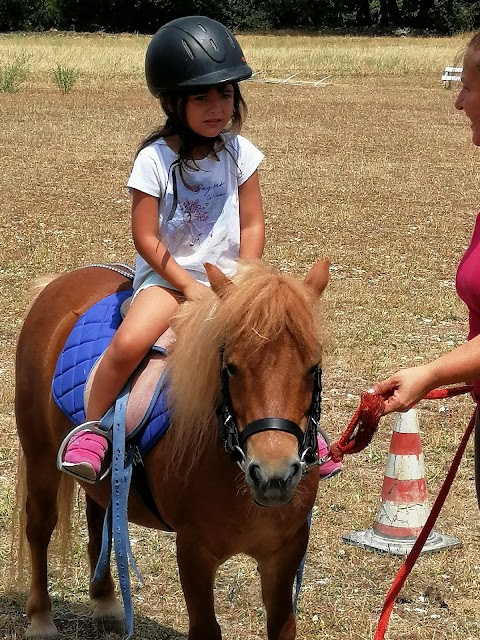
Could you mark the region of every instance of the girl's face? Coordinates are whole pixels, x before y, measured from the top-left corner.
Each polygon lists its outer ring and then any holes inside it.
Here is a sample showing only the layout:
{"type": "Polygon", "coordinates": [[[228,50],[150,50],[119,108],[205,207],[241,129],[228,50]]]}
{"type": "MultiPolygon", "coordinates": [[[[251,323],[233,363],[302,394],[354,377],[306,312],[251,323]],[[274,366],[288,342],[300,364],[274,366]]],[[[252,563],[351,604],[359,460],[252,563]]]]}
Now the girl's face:
{"type": "Polygon", "coordinates": [[[468,49],[463,62],[462,83],[462,87],[455,102],[455,108],[459,110],[463,110],[471,123],[473,145],[480,146],[480,55],[478,51],[468,49]]]}
{"type": "Polygon", "coordinates": [[[202,136],[210,138],[214,138],[220,134],[225,128],[232,117],[234,109],[234,90],[232,84],[209,87],[196,94],[189,95],[187,100],[185,114],[187,123],[190,129],[195,133],[202,136]]]}

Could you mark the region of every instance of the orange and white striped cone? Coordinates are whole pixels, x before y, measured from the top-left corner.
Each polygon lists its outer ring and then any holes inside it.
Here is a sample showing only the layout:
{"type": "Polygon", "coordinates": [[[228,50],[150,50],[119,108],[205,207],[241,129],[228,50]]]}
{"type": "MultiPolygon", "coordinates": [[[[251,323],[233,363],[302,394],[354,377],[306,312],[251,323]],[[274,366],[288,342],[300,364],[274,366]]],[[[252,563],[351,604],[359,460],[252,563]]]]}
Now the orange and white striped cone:
{"type": "MultiPolygon", "coordinates": [[[[372,550],[399,555],[408,554],[427,520],[429,513],[424,467],[424,460],[419,431],[418,416],[415,408],[406,412],[396,414],[377,515],[373,529],[346,534],[342,536],[344,542],[372,550]]],[[[421,553],[436,551],[444,548],[457,546],[461,544],[459,539],[431,531],[421,553]]]]}

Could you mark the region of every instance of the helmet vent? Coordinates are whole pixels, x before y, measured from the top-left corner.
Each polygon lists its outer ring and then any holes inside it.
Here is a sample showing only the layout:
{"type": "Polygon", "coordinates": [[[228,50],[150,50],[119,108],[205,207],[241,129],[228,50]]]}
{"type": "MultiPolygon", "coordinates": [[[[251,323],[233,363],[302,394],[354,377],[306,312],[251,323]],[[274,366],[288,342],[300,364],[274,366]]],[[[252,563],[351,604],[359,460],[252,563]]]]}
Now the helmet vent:
{"type": "Polygon", "coordinates": [[[225,30],[225,34],[231,46],[235,49],[235,43],[234,43],[230,34],[227,30],[225,30]]]}
{"type": "Polygon", "coordinates": [[[193,60],[195,59],[195,58],[194,54],[189,46],[185,40],[182,40],[182,43],[185,50],[189,57],[193,60]]]}
{"type": "Polygon", "coordinates": [[[213,39],[210,39],[210,43],[212,47],[215,51],[219,51],[218,47],[213,39]]]}
{"type": "Polygon", "coordinates": [[[199,22],[198,27],[202,30],[203,30],[204,33],[207,33],[207,29],[201,24],[199,22]]]}

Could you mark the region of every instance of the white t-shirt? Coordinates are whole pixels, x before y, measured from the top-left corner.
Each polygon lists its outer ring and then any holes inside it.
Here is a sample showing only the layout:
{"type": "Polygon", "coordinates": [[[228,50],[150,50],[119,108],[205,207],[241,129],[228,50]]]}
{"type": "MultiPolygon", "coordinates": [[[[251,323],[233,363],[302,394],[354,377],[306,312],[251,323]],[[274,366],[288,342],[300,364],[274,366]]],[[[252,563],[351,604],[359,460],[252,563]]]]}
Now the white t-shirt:
{"type": "MultiPolygon", "coordinates": [[[[218,154],[218,159],[209,157],[190,163],[195,168],[179,169],[171,166],[179,158],[161,138],[140,151],[134,163],[127,185],[129,189],[136,189],[159,199],[159,239],[179,264],[197,280],[209,285],[203,264],[209,262],[216,265],[227,275],[234,275],[239,254],[240,235],[238,187],[248,179],[257,169],[264,157],[263,153],[244,137],[225,134],[225,146],[218,154]]],[[[153,280],[155,272],[141,256],[137,256],[134,286],[136,292],[144,284],[162,284],[163,278],[153,280]]]]}

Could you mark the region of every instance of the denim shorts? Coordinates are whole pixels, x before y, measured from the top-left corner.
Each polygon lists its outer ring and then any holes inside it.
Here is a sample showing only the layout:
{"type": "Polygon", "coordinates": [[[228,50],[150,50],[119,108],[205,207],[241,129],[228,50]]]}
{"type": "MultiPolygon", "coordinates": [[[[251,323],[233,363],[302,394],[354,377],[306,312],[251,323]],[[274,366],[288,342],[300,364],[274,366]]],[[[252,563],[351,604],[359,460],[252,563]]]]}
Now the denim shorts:
{"type": "Polygon", "coordinates": [[[176,291],[182,293],[174,287],[166,280],[162,277],[156,272],[152,270],[146,277],[144,280],[137,284],[136,284],[132,300],[137,296],[139,292],[147,288],[154,286],[158,286],[176,291]]]}

